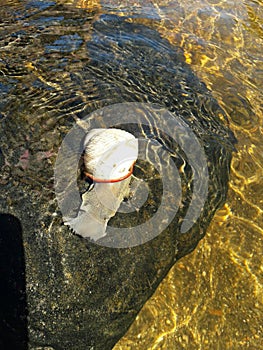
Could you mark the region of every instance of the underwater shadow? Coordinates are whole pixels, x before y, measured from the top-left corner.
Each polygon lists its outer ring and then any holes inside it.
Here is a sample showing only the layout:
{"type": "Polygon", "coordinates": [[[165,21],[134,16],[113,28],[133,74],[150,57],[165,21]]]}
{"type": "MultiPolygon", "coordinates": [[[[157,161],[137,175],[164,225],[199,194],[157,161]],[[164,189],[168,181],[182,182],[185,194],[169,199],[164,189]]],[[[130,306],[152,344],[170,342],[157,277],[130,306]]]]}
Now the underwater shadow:
{"type": "Polygon", "coordinates": [[[25,262],[22,235],[22,227],[18,218],[10,214],[0,214],[0,274],[1,278],[0,291],[0,349],[11,349],[24,350],[28,349],[27,315],[26,290],[25,267],[25,262]]]}

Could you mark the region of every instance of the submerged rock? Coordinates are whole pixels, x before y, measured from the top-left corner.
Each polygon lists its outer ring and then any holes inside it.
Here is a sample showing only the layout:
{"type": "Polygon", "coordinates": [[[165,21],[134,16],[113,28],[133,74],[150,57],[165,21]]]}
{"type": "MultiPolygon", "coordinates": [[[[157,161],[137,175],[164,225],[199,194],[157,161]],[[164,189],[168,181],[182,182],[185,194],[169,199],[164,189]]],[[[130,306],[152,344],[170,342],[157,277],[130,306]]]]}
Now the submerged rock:
{"type": "MultiPolygon", "coordinates": [[[[203,83],[199,81],[185,61],[181,49],[173,47],[154,30],[115,16],[103,16],[88,29],[90,35],[79,53],[79,58],[64,51],[54,56],[43,49],[36,61],[41,67],[42,75],[25,79],[25,84],[18,84],[9,97],[8,106],[4,108],[1,132],[1,150],[7,163],[1,167],[12,167],[8,183],[4,182],[0,197],[1,212],[7,212],[18,218],[22,226],[25,257],[29,349],[53,349],[104,350],[111,349],[127,330],[141,308],[176,261],[193,250],[203,236],[215,212],[225,202],[231,157],[235,140],[225,121],[224,112],[203,83]],[[74,234],[63,222],[54,191],[53,181],[54,157],[64,137],[74,123],[72,116],[81,120],[94,110],[116,103],[128,102],[151,103],[157,105],[157,110],[167,109],[193,132],[205,153],[209,178],[204,207],[198,218],[187,232],[181,233],[180,227],[190,205],[194,191],[193,179],[195,174],[189,162],[189,157],[178,143],[158,130],[158,117],[166,114],[157,113],[153,128],[129,125],[127,130],[138,137],[145,136],[158,142],[158,147],[166,150],[171,156],[172,161],[180,171],[182,194],[178,211],[169,226],[153,239],[141,245],[120,249],[99,245],[74,234]],[[25,149],[29,149],[27,168],[22,168],[17,164],[25,149]],[[40,161],[38,154],[45,151],[50,155],[40,161]]],[[[160,204],[161,182],[150,161],[138,163],[135,174],[148,182],[149,190],[148,202],[139,212],[132,215],[118,214],[111,224],[120,228],[140,224],[153,215],[160,204]]],[[[45,34],[38,32],[37,45],[45,45],[45,34]]],[[[69,195],[70,184],[65,181],[65,194],[69,195]]],[[[67,167],[72,165],[69,151],[67,167]]],[[[171,193],[171,198],[178,195],[171,193]]]]}

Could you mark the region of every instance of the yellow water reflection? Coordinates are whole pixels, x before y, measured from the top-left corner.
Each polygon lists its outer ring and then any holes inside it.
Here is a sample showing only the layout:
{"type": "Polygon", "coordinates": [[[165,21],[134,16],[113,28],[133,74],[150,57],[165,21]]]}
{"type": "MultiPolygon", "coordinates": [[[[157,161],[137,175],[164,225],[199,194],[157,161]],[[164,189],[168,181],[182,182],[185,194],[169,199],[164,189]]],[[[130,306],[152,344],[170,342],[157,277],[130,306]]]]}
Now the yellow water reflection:
{"type": "Polygon", "coordinates": [[[211,225],[206,237],[192,254],[179,261],[172,269],[153,296],[144,307],[125,337],[115,346],[114,350],[176,349],[262,349],[263,329],[262,323],[263,309],[263,266],[262,262],[263,240],[263,130],[262,97],[263,69],[262,53],[263,41],[262,30],[263,4],[256,1],[187,1],[183,2],[171,1],[163,1],[159,12],[162,16],[162,20],[158,25],[159,31],[172,42],[183,47],[187,60],[198,75],[207,84],[229,116],[230,125],[238,140],[237,150],[232,163],[232,170],[228,200],[224,208],[218,212],[211,225]]]}
{"type": "Polygon", "coordinates": [[[101,12],[111,12],[125,15],[137,13],[133,20],[153,26],[173,44],[183,47],[186,59],[198,76],[205,82],[228,115],[230,126],[238,139],[237,150],[233,160],[228,199],[226,205],[218,212],[210,226],[208,233],[193,253],[183,258],[173,267],[152,298],[148,301],[127,333],[114,348],[114,350],[141,350],[152,349],[177,350],[181,349],[194,350],[261,349],[263,336],[263,266],[262,262],[263,240],[263,124],[262,101],[263,69],[263,5],[261,0],[207,0],[119,1],[115,0],[93,1],[66,1],[82,8],[100,8],[101,12]]]}

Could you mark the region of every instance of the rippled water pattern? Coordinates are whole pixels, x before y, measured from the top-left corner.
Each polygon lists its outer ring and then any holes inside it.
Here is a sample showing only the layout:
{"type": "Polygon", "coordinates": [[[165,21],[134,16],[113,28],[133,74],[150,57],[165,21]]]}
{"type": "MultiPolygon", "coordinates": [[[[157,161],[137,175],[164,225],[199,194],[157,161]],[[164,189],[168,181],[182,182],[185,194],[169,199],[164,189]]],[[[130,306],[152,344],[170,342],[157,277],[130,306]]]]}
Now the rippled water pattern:
{"type": "MultiPolygon", "coordinates": [[[[263,312],[262,229],[263,190],[262,93],[263,64],[262,60],[263,34],[263,5],[261,0],[221,0],[127,1],[108,0],[102,1],[60,1],[70,9],[62,14],[56,10],[60,2],[50,1],[0,1],[0,24],[1,44],[0,69],[2,73],[0,84],[1,110],[11,103],[14,91],[19,89],[24,106],[30,100],[35,100],[38,105],[27,113],[34,113],[37,121],[43,128],[42,134],[50,143],[49,153],[36,155],[36,163],[41,159],[48,161],[52,155],[52,144],[59,144],[60,140],[53,139],[51,134],[46,135],[41,114],[37,115],[36,110],[43,108],[47,114],[50,107],[56,103],[56,110],[49,111],[61,117],[61,125],[72,109],[81,108],[81,100],[71,96],[70,85],[71,77],[63,72],[63,66],[74,59],[75,53],[82,43],[80,28],[88,28],[92,19],[91,12],[97,17],[103,13],[114,13],[132,16],[132,20],[155,28],[173,44],[184,49],[186,60],[199,77],[205,82],[228,116],[230,125],[238,140],[237,151],[234,155],[228,200],[224,208],[217,213],[206,236],[193,253],[178,262],[140,313],[125,337],[115,346],[114,350],[177,349],[214,349],[261,349],[263,336],[262,319],[263,312]],[[64,53],[63,60],[60,55],[61,79],[69,89],[63,92],[57,78],[57,61],[56,52],[64,53]],[[86,12],[86,21],[79,22],[78,11],[86,12]],[[46,66],[45,55],[49,55],[49,70],[42,70],[41,65],[46,66]],[[53,96],[51,100],[45,97],[45,90],[50,99],[50,90],[53,96]],[[43,55],[42,61],[37,59],[43,55]]],[[[20,158],[20,166],[27,166],[26,148],[20,158]]],[[[9,170],[7,165],[0,181],[4,184],[9,170]]],[[[34,134],[34,128],[39,128],[37,124],[27,126],[30,133],[34,134]]],[[[40,185],[52,186],[41,182],[41,176],[39,172],[37,180],[40,185]]],[[[86,53],[79,50],[79,58],[86,53]]],[[[23,121],[30,122],[25,114],[23,121]]],[[[78,69],[78,60],[76,56],[76,72],[78,69]]]]}

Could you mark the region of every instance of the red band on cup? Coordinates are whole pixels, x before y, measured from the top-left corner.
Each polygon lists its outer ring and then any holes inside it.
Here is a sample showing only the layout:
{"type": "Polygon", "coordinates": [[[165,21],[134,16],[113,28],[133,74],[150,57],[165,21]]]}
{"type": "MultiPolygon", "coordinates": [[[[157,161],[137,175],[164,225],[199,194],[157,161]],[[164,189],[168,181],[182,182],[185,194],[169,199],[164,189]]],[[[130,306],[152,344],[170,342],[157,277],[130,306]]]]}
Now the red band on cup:
{"type": "Polygon", "coordinates": [[[134,161],[131,167],[130,166],[129,172],[125,175],[121,177],[114,179],[103,179],[97,178],[90,174],[84,171],[85,176],[89,178],[94,182],[99,183],[114,183],[122,181],[128,178],[132,175],[135,162],[134,161]]]}

